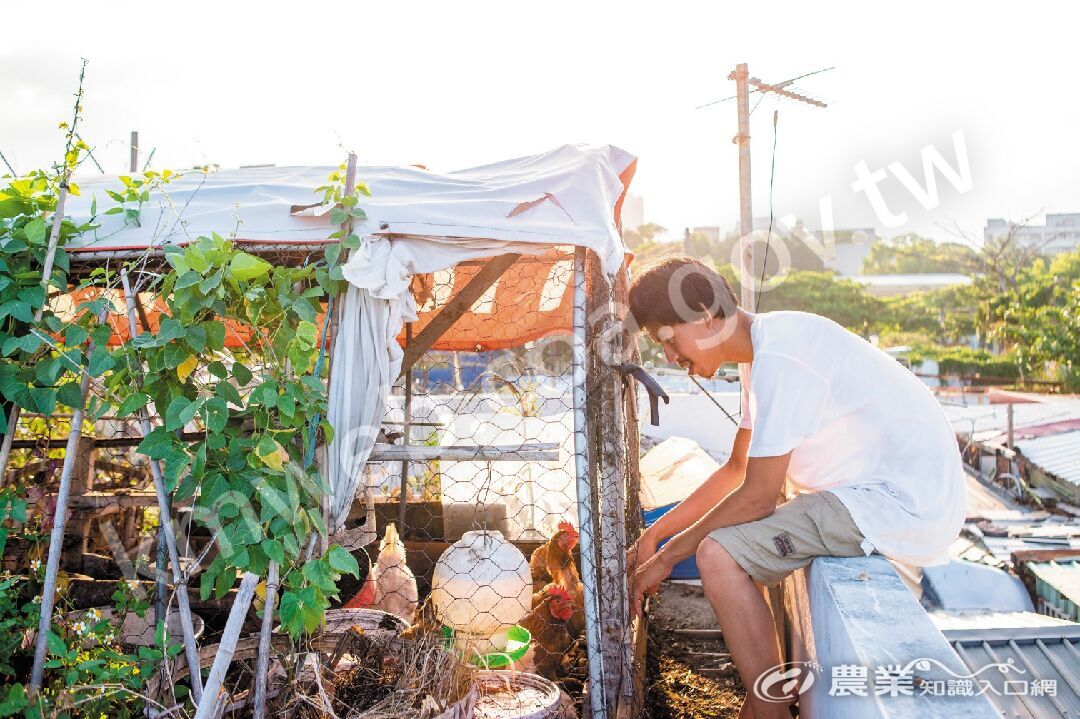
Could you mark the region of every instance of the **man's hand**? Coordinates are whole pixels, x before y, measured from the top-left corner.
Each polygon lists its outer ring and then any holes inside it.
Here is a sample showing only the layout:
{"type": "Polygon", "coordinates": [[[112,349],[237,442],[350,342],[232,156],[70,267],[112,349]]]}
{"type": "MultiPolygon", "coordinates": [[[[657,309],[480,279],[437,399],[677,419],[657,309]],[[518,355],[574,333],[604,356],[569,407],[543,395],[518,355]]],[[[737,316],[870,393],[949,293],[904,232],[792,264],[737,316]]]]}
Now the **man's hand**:
{"type": "Polygon", "coordinates": [[[661,582],[669,576],[673,568],[673,564],[667,561],[666,553],[662,550],[655,553],[646,561],[639,563],[632,577],[630,603],[631,620],[640,616],[643,599],[646,594],[655,594],[661,582]]]}
{"type": "Polygon", "coordinates": [[[626,563],[628,576],[632,578],[637,568],[649,560],[656,554],[657,548],[657,541],[653,538],[652,533],[646,530],[630,548],[626,551],[626,563]]]}

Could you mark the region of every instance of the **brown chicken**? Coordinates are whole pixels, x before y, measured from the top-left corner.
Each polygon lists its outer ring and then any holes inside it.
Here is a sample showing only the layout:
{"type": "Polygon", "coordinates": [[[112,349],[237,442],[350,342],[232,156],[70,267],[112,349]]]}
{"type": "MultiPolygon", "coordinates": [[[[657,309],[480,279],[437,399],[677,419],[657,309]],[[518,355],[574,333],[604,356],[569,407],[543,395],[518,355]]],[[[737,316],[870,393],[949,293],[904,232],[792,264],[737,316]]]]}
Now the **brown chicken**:
{"type": "Polygon", "coordinates": [[[577,546],[579,539],[579,533],[568,521],[561,521],[558,526],[558,530],[547,543],[534,550],[530,560],[530,567],[534,589],[542,587],[555,580],[555,576],[564,573],[568,568],[577,574],[573,556],[573,549],[577,546]]]}
{"type": "Polygon", "coordinates": [[[572,645],[573,639],[567,625],[576,612],[570,595],[564,588],[549,583],[542,592],[543,596],[540,602],[519,624],[532,634],[531,654],[535,672],[546,678],[554,680],[564,655],[572,645]]]}

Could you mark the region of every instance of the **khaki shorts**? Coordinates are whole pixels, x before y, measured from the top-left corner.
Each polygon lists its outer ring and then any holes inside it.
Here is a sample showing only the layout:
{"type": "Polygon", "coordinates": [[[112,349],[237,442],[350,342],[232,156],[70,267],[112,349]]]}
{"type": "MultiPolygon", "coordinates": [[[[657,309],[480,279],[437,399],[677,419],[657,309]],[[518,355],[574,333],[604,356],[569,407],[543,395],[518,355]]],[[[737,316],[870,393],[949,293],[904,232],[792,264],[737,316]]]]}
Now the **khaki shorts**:
{"type": "Polygon", "coordinates": [[[795,570],[809,564],[814,557],[821,556],[851,557],[865,555],[861,545],[865,537],[854,523],[848,511],[836,496],[826,491],[801,494],[776,508],[773,514],[760,520],[713,530],[708,536],[719,543],[731,556],[755,581],[767,586],[775,585],[795,570]]]}

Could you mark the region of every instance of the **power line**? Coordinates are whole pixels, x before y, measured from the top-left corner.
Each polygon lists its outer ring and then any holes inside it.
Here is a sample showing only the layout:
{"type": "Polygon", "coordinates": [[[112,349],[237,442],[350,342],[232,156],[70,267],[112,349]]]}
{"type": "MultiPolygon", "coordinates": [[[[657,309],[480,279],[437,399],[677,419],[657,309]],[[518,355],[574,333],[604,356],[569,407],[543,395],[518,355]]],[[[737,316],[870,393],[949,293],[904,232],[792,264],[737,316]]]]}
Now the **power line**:
{"type": "Polygon", "coordinates": [[[14,169],[3,154],[4,153],[0,152],[0,160],[2,160],[12,175],[18,177],[18,173],[14,169]]]}
{"type": "MultiPolygon", "coordinates": [[[[770,84],[749,75],[747,64],[741,63],[729,74],[728,79],[736,82],[737,100],[738,132],[734,139],[739,149],[740,248],[740,279],[742,304],[749,311],[755,311],[760,297],[760,287],[755,295],[753,272],[755,266],[753,245],[750,240],[753,230],[753,220],[751,196],[751,176],[749,119],[751,112],[749,105],[749,95],[755,91],[765,94],[772,93],[819,107],[826,107],[826,103],[788,89],[797,79],[824,72],[830,68],[815,71],[774,84],[770,84]]],[[[772,165],[772,176],[770,180],[770,221],[765,253],[767,258],[774,219],[772,204],[772,189],[775,177],[776,120],[779,114],[774,114],[774,135],[772,165]]],[[[764,268],[763,264],[762,283],[764,279],[764,268]]]]}
{"type": "Polygon", "coordinates": [[[753,309],[757,310],[760,306],[760,300],[763,287],[775,216],[774,209],[774,188],[776,161],[777,133],[778,111],[774,109],[773,124],[773,137],[769,191],[769,223],[764,255],[753,309]]]}
{"type": "MultiPolygon", "coordinates": [[[[765,94],[770,91],[780,94],[787,94],[779,91],[797,81],[801,79],[835,69],[835,65],[829,67],[820,69],[806,73],[773,85],[766,85],[756,78],[751,78],[751,84],[758,84],[763,85],[750,92],[761,92],[765,94]]],[[[709,102],[694,108],[695,110],[704,108],[734,99],[737,99],[738,95],[735,95],[725,98],[709,102]]],[[[820,104],[825,105],[815,100],[814,102],[820,104]]],[[[791,98],[794,99],[803,99],[801,98],[791,98]]]]}

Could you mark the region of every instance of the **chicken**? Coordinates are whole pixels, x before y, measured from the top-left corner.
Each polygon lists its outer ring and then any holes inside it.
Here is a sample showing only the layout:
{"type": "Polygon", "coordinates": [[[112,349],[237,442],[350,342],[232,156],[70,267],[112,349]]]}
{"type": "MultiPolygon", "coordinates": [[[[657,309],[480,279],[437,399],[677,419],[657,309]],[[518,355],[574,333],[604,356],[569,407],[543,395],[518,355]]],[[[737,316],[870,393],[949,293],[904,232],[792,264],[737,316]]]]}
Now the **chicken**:
{"type": "Polygon", "coordinates": [[[530,651],[535,673],[554,681],[563,657],[574,641],[566,624],[573,618],[575,611],[570,594],[558,585],[549,584],[542,591],[543,596],[540,602],[519,624],[533,635],[530,651]]]}
{"type": "Polygon", "coordinates": [[[572,610],[570,617],[566,621],[567,629],[572,639],[577,639],[584,633],[585,627],[584,602],[584,594],[583,585],[579,580],[567,586],[557,582],[551,582],[533,594],[532,604],[534,609],[540,605],[546,595],[556,588],[565,592],[572,610]]]}
{"type": "Polygon", "coordinates": [[[570,523],[564,520],[558,524],[558,530],[548,542],[535,550],[530,559],[530,568],[534,587],[542,587],[553,581],[554,577],[569,566],[576,573],[573,556],[573,550],[579,539],[579,533],[570,523]]]}
{"type": "Polygon", "coordinates": [[[375,601],[376,587],[374,571],[369,556],[366,551],[361,549],[366,559],[367,567],[365,578],[360,588],[352,598],[342,605],[343,608],[353,609],[362,608],[370,608],[375,601]]]}
{"type": "Polygon", "coordinates": [[[391,613],[412,624],[419,602],[417,582],[413,573],[406,564],[406,553],[405,546],[399,536],[395,525],[392,523],[387,526],[384,537],[380,544],[380,551],[372,571],[375,587],[374,599],[371,608],[391,613]]]}

